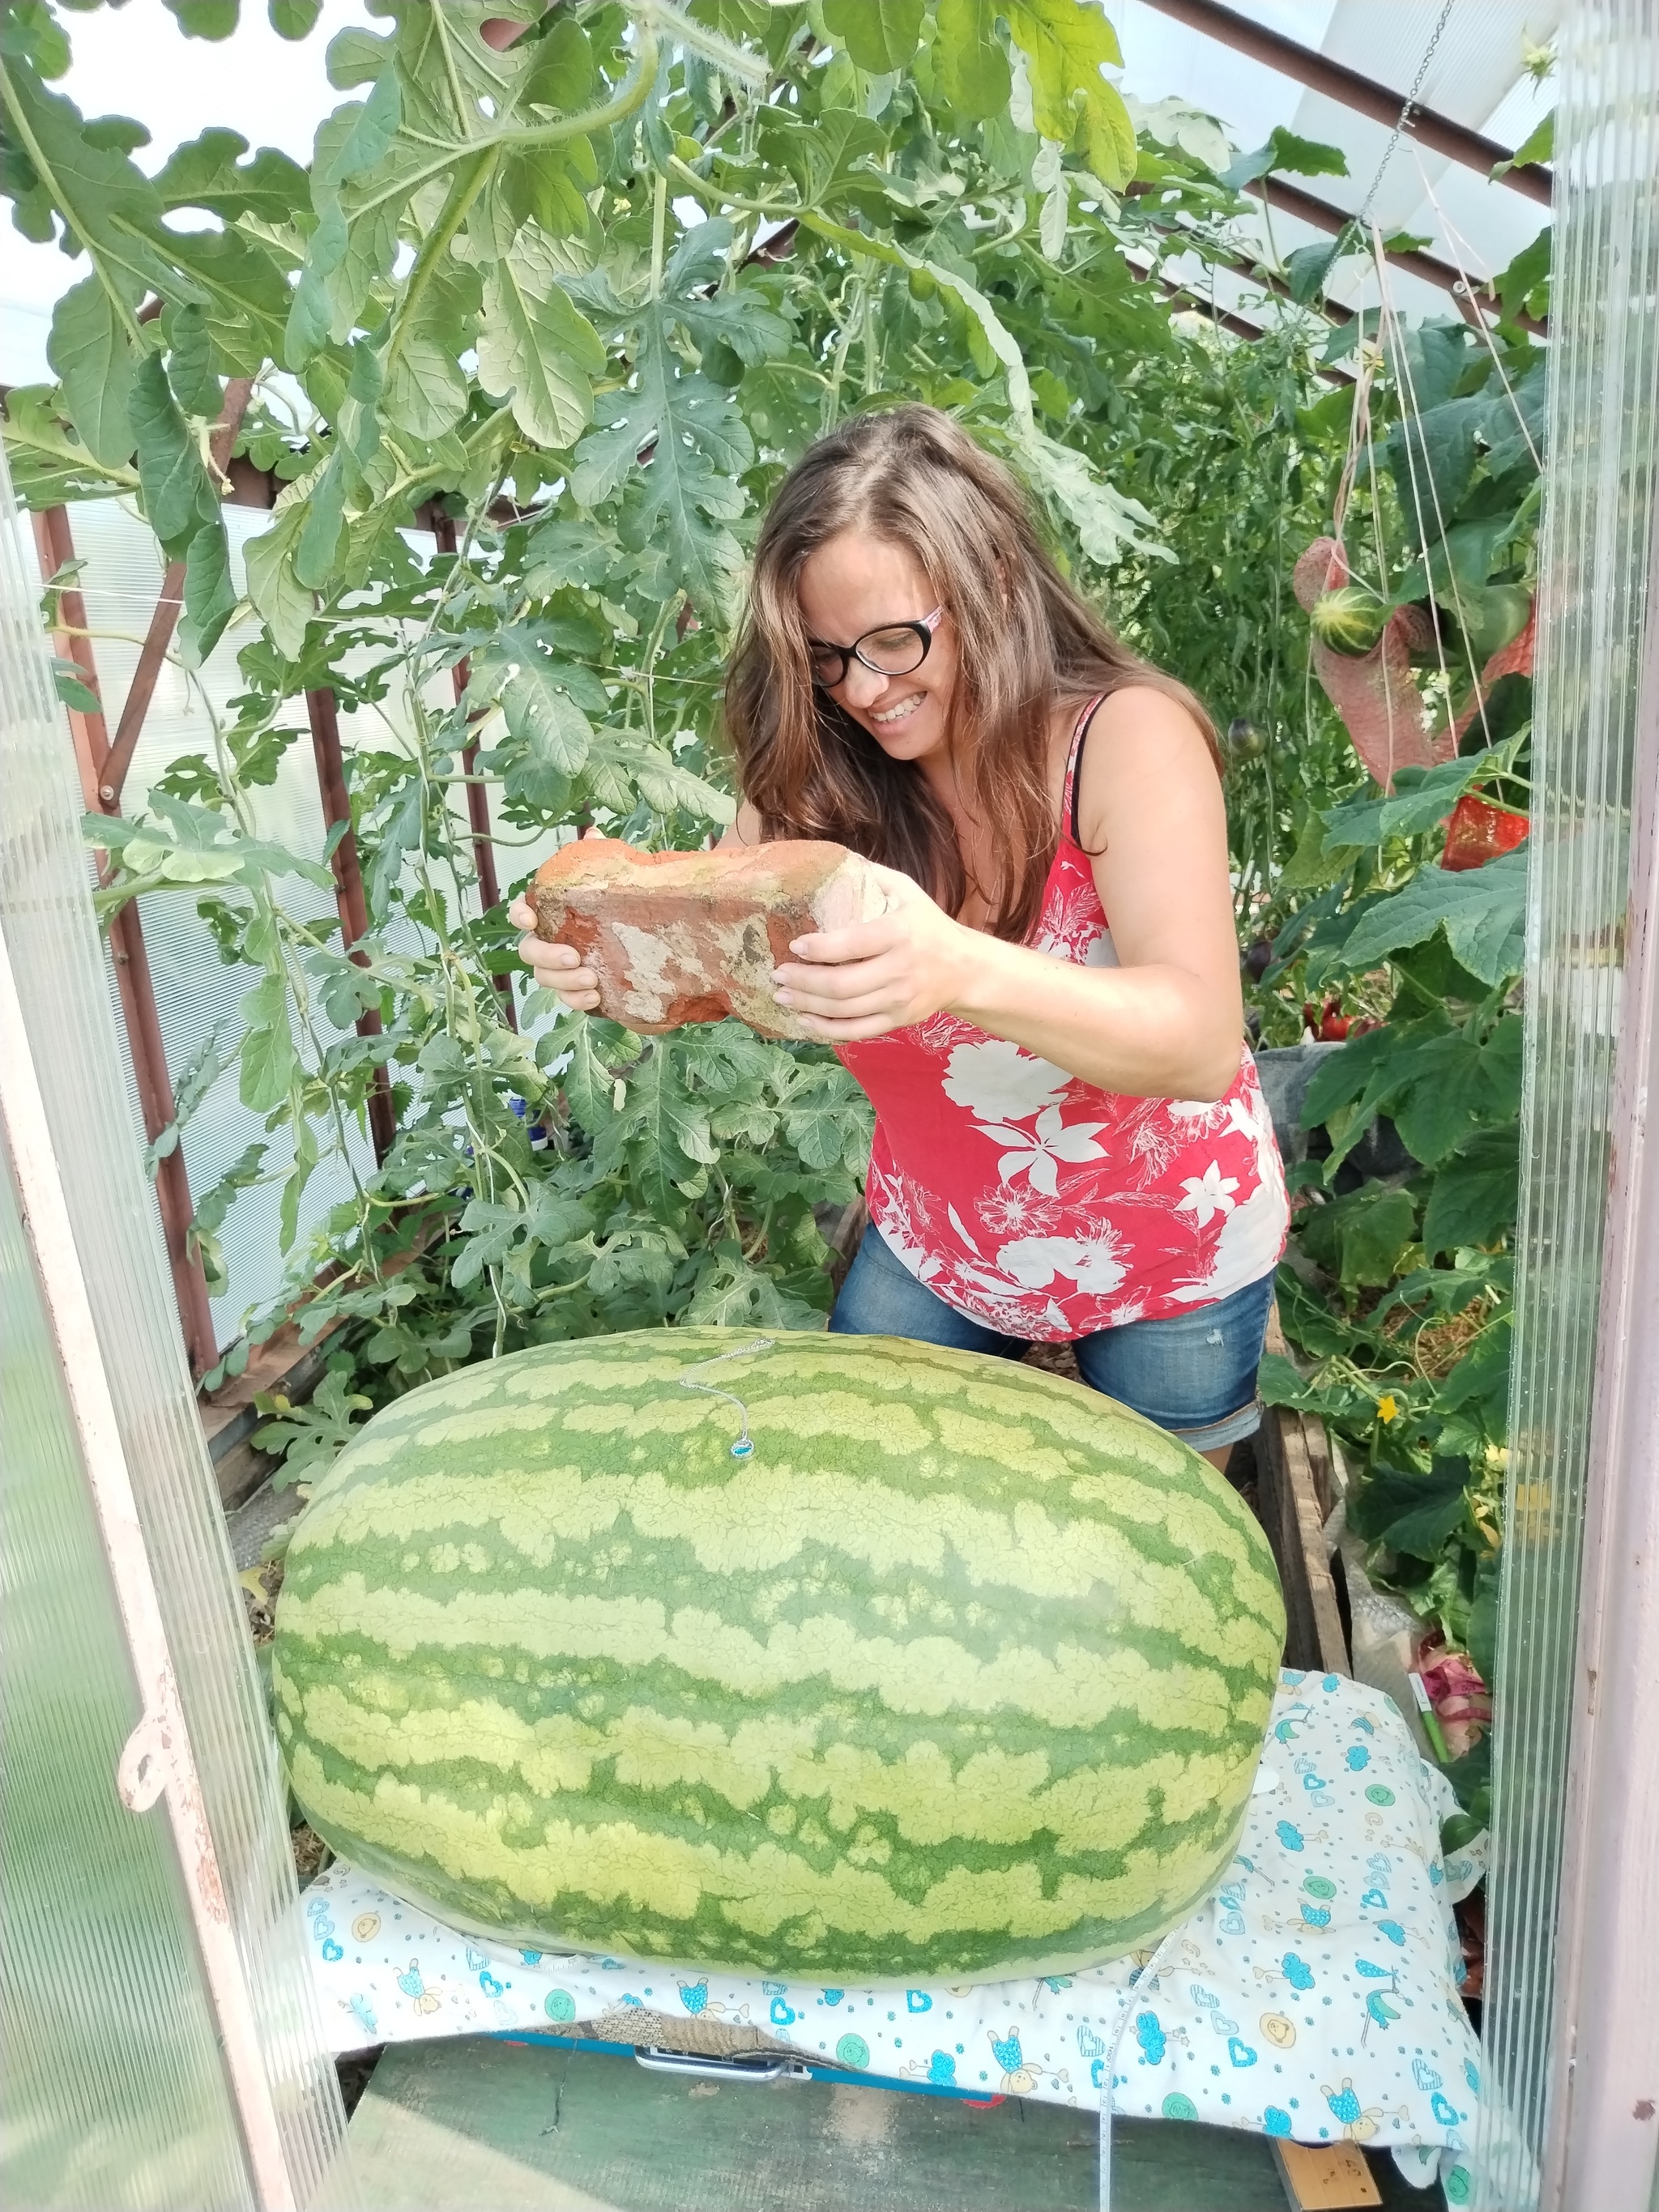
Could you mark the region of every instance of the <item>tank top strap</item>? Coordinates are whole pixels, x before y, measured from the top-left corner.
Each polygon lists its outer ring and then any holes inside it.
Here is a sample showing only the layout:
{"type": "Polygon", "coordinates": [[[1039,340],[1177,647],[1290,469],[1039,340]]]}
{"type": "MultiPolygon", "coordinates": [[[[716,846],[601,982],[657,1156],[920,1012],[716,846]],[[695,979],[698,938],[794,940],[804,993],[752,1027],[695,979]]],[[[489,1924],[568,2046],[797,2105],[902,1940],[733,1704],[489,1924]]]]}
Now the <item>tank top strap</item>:
{"type": "Polygon", "coordinates": [[[1071,742],[1063,787],[1060,816],[1061,838],[1075,846],[1079,846],[1077,781],[1083,745],[1094,714],[1107,696],[1102,692],[1087,701],[1079,714],[1071,742]]]}

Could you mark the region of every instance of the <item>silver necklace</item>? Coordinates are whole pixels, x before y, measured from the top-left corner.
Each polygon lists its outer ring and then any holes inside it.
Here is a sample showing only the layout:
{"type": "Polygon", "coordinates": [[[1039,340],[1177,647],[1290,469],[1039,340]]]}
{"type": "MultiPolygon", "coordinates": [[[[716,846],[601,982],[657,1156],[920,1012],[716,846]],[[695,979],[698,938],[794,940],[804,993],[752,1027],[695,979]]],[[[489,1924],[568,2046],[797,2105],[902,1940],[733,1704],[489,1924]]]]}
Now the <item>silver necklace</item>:
{"type": "Polygon", "coordinates": [[[763,1336],[745,1345],[694,1364],[677,1377],[681,1387],[719,1397],[737,1407],[743,1422],[738,1438],[730,1446],[730,1454],[734,1459],[745,1460],[753,1455],[756,1448],[749,1431],[748,1409],[741,1397],[712,1384],[694,1379],[697,1370],[775,1349],[775,1340],[763,1336]]]}

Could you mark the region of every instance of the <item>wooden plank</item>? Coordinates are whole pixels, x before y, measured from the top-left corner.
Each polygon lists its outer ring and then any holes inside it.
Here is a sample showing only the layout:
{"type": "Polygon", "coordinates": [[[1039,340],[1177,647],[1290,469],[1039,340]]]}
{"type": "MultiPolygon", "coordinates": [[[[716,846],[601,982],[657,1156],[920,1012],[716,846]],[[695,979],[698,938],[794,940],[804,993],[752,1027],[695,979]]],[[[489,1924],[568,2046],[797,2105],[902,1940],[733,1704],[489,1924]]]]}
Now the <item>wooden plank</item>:
{"type": "MultiPolygon", "coordinates": [[[[1098,2201],[1095,2113],[1012,2099],[990,2109],[849,2083],[721,2084],[647,2074],[625,2057],[478,2039],[392,2045],[380,2061],[350,2124],[351,2182],[366,2212],[1094,2212],[1098,2201]]],[[[1285,2197],[1270,2146],[1263,2137],[1176,2122],[1127,2121],[1114,2129],[1114,2212],[1283,2212],[1285,2197]]],[[[343,2174],[317,2211],[348,2203],[343,2174]]]]}
{"type": "Polygon", "coordinates": [[[1380,2207],[1383,2200],[1362,2151],[1354,2144],[1307,2145],[1275,2140],[1273,2147],[1292,2212],[1352,2212],[1352,2208],[1380,2207]]]}
{"type": "MultiPolygon", "coordinates": [[[[1264,1410],[1259,1462],[1261,1515],[1279,1566],[1287,1612],[1286,1664],[1328,1673],[1349,1674],[1352,1665],[1322,1534],[1330,1506],[1322,1505],[1320,1475],[1328,1498],[1333,1485],[1329,1443],[1317,1418],[1287,1408],[1268,1407],[1264,1410]]],[[[1275,1306],[1270,1310],[1265,1349],[1288,1357],[1275,1306]]]]}

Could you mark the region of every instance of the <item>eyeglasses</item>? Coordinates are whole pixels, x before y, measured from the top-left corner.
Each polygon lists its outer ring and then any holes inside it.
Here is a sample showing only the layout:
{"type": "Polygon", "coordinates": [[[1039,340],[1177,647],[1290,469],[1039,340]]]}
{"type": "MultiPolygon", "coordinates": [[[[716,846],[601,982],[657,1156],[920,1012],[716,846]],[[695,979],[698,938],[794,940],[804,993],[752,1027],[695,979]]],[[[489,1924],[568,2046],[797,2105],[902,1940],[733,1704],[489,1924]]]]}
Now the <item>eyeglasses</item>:
{"type": "Polygon", "coordinates": [[[826,690],[836,688],[845,678],[852,659],[875,672],[892,676],[911,672],[922,665],[945,611],[942,605],[928,616],[913,622],[884,625],[864,633],[850,647],[842,647],[808,639],[808,654],[814,682],[826,690]]]}

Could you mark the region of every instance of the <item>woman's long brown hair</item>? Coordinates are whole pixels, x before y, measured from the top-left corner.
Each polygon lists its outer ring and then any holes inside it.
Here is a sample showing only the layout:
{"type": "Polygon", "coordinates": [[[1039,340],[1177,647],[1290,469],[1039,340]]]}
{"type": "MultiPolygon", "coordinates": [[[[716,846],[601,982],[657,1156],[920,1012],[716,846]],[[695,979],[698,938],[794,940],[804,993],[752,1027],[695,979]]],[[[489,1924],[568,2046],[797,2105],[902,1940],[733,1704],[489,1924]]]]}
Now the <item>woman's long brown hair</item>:
{"type": "Polygon", "coordinates": [[[749,601],[726,681],[724,719],[744,793],[760,816],[765,839],[830,839],[911,876],[951,915],[959,913],[969,888],[953,823],[918,768],[890,759],[866,730],[811,680],[798,580],[810,555],[843,530],[860,530],[909,551],[956,625],[959,664],[950,710],[954,760],[967,811],[1000,831],[996,882],[981,886],[998,937],[1020,942],[1034,929],[1059,832],[1050,783],[1049,734],[1055,708],[1133,684],[1151,685],[1176,698],[1194,714],[1220,766],[1212,722],[1194,694],[1127,650],[1061,576],[1042,542],[1016,478],[945,414],[920,404],[857,416],[811,447],[779,487],[759,532],[749,601]]]}

